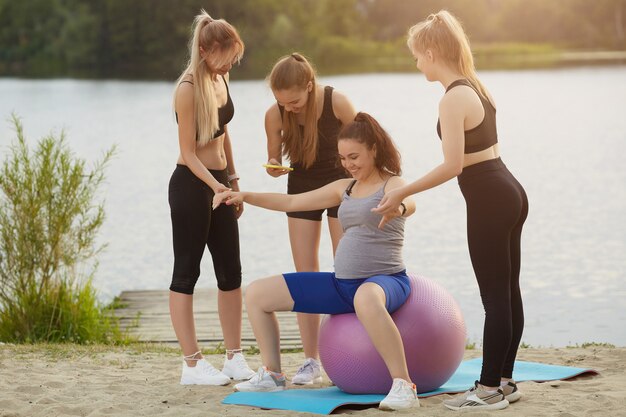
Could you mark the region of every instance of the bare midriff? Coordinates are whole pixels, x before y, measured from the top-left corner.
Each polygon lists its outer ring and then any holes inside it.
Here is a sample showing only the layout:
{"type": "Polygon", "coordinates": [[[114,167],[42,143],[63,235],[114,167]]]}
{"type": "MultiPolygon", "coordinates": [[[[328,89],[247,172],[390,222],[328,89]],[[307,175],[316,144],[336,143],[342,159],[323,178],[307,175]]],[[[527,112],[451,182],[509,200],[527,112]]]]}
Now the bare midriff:
{"type": "MultiPolygon", "coordinates": [[[[195,153],[204,166],[212,170],[224,170],[227,166],[227,161],[223,146],[225,134],[224,134],[219,137],[211,140],[205,146],[196,148],[195,153]]],[[[179,155],[177,163],[182,165],[186,165],[180,153],[179,155]]]]}
{"type": "Polygon", "coordinates": [[[472,165],[489,160],[498,158],[500,156],[498,144],[497,143],[492,146],[484,150],[468,154],[464,154],[464,159],[463,166],[464,168],[468,166],[472,165]]]}

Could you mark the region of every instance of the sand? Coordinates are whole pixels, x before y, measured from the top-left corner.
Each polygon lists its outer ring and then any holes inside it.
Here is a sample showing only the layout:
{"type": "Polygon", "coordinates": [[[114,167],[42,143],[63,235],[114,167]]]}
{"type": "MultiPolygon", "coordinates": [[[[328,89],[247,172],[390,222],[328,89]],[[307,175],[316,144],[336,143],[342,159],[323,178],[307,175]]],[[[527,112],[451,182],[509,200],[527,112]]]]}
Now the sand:
{"type": "MultiPolygon", "coordinates": [[[[157,346],[126,347],[43,345],[30,346],[0,345],[0,416],[219,416],[314,416],[314,414],[275,410],[264,410],[243,406],[221,405],[222,399],[233,391],[231,386],[221,387],[179,386],[180,359],[175,351],[157,346]]],[[[594,346],[585,348],[530,348],[521,350],[518,359],[594,369],[600,372],[599,376],[547,383],[521,382],[519,386],[525,397],[504,410],[487,413],[474,411],[464,412],[465,416],[493,415],[500,416],[626,416],[626,348],[594,346]]],[[[441,395],[421,400],[421,408],[408,412],[397,412],[396,415],[452,416],[457,414],[444,408],[441,403],[449,395],[441,395]]],[[[302,353],[283,354],[285,373],[292,376],[302,359],[302,353]]],[[[361,416],[389,416],[393,414],[373,408],[362,410],[341,409],[340,413],[361,416]]],[[[219,355],[206,356],[210,362],[221,367],[223,357],[219,355]]],[[[254,370],[259,366],[260,356],[252,355],[247,358],[254,370]]],[[[480,356],[480,350],[466,350],[466,359],[480,356]]]]}

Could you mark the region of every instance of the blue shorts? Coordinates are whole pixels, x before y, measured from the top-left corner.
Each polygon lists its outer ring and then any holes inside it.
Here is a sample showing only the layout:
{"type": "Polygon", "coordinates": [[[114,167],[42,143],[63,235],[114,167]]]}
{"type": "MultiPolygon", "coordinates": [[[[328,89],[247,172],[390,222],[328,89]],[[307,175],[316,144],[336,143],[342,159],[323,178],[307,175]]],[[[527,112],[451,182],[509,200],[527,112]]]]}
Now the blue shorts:
{"type": "Polygon", "coordinates": [[[389,275],[378,275],[361,279],[337,279],[334,272],[301,272],[282,274],[285,280],[294,302],[293,312],[298,312],[318,314],[333,314],[354,313],[354,297],[360,285],[367,282],[374,282],[384,290],[386,298],[386,308],[389,313],[396,311],[407,299],[410,294],[410,282],[405,270],[395,274],[389,275]]]}

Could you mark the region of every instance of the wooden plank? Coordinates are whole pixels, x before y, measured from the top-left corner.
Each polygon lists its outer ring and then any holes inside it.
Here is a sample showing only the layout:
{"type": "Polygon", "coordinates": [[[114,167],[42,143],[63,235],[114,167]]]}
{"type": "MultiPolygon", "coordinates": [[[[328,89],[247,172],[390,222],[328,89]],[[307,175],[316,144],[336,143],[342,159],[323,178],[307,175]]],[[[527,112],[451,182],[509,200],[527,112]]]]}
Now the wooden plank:
{"type": "MultiPolygon", "coordinates": [[[[143,342],[154,342],[172,344],[178,343],[170,321],[169,304],[169,290],[137,290],[135,291],[125,291],[120,294],[120,301],[124,307],[116,310],[115,314],[120,320],[120,326],[143,342]]],[[[197,289],[194,295],[194,315],[196,322],[197,339],[206,347],[215,347],[223,345],[222,333],[217,310],[217,289],[197,289]]],[[[302,348],[299,331],[295,314],[288,312],[278,312],[277,317],[281,332],[281,348],[298,349],[302,348]]],[[[257,345],[244,306],[242,328],[242,348],[246,349],[257,345]]]]}

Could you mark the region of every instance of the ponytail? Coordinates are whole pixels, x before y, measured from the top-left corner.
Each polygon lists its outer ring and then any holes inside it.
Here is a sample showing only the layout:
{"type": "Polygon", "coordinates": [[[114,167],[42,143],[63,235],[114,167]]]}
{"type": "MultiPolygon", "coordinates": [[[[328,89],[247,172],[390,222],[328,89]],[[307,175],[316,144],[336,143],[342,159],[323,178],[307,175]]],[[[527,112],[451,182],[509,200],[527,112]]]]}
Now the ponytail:
{"type": "Polygon", "coordinates": [[[202,10],[195,18],[192,28],[192,36],[189,42],[189,60],[186,68],[181,74],[176,84],[174,103],[179,84],[190,74],[193,78],[194,102],[194,112],[196,125],[198,146],[205,146],[219,129],[218,107],[215,88],[211,78],[213,74],[200,53],[200,48],[207,52],[218,51],[223,52],[233,50],[237,61],[243,56],[244,44],[235,28],[223,19],[214,20],[206,11],[202,10]]]}
{"type": "Polygon", "coordinates": [[[437,56],[465,77],[479,93],[484,98],[490,102],[486,89],[477,76],[469,40],[459,20],[449,12],[444,9],[434,14],[429,15],[428,18],[411,27],[408,33],[407,45],[412,52],[423,52],[429,49],[435,52],[437,56]]]}

